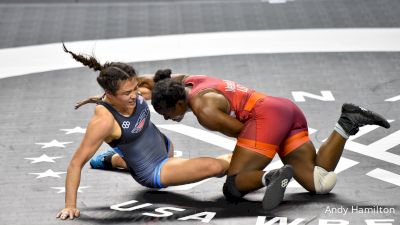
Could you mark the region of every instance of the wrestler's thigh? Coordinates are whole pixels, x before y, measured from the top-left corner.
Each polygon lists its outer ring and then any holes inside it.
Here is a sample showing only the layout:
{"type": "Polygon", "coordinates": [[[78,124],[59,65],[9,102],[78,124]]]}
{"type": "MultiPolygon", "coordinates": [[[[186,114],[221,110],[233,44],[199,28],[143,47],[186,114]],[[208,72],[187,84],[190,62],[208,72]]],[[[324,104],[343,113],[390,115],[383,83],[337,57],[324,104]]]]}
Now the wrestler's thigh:
{"type": "Polygon", "coordinates": [[[316,150],[312,143],[313,142],[306,142],[298,148],[283,158],[282,157],[282,161],[286,164],[292,165],[294,170],[294,177],[296,181],[309,191],[314,191],[314,183],[313,172],[315,164],[316,150]]]}
{"type": "Polygon", "coordinates": [[[234,151],[232,157],[229,169],[228,170],[228,175],[234,175],[240,173],[238,172],[251,171],[258,170],[260,171],[264,169],[271,161],[272,159],[268,157],[253,151],[240,146],[236,146],[234,151]]]}

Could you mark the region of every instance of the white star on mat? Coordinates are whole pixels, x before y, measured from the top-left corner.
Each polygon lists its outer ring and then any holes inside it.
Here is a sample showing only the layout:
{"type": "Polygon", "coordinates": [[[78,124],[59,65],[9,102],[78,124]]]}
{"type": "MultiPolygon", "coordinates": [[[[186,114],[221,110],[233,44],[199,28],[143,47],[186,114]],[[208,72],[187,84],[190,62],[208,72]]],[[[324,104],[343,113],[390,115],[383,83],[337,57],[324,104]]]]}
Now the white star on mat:
{"type": "MultiPolygon", "coordinates": [[[[65,187],[50,187],[53,189],[59,190],[58,191],[57,193],[65,193],[65,187]]],[[[83,193],[84,192],[80,189],[85,189],[91,187],[89,186],[82,186],[84,187],[79,187],[78,190],[79,193],[83,193]]]]}
{"type": "Polygon", "coordinates": [[[39,175],[35,178],[37,179],[47,177],[53,177],[60,178],[59,174],[64,174],[67,172],[55,172],[50,169],[42,173],[30,173],[28,174],[39,175]]]}
{"type": "Polygon", "coordinates": [[[38,145],[43,145],[42,148],[56,147],[60,147],[65,148],[65,144],[69,144],[73,142],[60,142],[56,140],[52,140],[51,142],[43,143],[34,143],[38,145]]]}
{"type": "Polygon", "coordinates": [[[86,131],[87,130],[80,127],[76,127],[72,129],[59,129],[62,131],[66,131],[66,134],[79,133],[85,133],[86,131]]]}
{"type": "Polygon", "coordinates": [[[35,158],[26,158],[24,159],[32,160],[31,164],[42,162],[53,162],[53,163],[55,162],[54,159],[62,158],[64,157],[58,157],[60,156],[54,157],[50,157],[45,154],[44,154],[39,157],[35,158]]]}

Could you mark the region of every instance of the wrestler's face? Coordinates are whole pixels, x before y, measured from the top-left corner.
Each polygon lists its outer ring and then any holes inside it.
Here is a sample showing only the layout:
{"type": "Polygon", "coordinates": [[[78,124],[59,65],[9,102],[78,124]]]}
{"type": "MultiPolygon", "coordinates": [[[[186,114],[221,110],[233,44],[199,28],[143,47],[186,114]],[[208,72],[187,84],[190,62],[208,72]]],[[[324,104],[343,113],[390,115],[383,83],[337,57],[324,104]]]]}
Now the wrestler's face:
{"type": "Polygon", "coordinates": [[[127,109],[134,109],[136,106],[136,101],[138,89],[138,83],[137,79],[133,78],[131,79],[125,80],[120,82],[119,87],[119,88],[113,96],[115,100],[114,104],[116,104],[122,108],[127,109]]]}
{"type": "Polygon", "coordinates": [[[162,111],[161,113],[166,121],[170,119],[174,121],[179,122],[183,119],[185,114],[187,110],[187,105],[184,100],[179,100],[175,106],[175,107],[170,108],[162,111]]]}

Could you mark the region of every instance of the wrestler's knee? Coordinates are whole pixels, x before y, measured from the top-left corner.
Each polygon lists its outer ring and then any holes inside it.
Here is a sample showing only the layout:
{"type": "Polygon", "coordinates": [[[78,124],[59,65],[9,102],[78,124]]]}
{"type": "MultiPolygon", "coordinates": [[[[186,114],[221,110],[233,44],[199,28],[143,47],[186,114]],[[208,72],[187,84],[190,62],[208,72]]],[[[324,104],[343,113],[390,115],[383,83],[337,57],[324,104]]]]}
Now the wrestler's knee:
{"type": "Polygon", "coordinates": [[[221,177],[225,175],[227,167],[226,169],[225,167],[220,161],[216,159],[211,159],[213,160],[209,160],[208,163],[205,164],[204,169],[207,173],[209,176],[214,177],[221,177]]]}
{"type": "Polygon", "coordinates": [[[326,194],[330,192],[334,187],[336,183],[337,179],[337,176],[333,171],[329,172],[322,168],[323,167],[316,166],[315,165],[313,174],[314,182],[314,190],[316,194],[326,194]]]}

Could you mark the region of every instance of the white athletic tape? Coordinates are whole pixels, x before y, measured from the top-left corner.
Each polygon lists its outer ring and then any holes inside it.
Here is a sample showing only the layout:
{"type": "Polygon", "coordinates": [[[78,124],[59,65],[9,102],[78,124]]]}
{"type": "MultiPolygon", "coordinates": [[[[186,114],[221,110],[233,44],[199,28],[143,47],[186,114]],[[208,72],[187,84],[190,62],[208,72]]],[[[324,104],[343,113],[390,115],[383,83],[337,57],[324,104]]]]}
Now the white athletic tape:
{"type": "Polygon", "coordinates": [[[336,183],[337,179],[337,175],[332,171],[328,172],[324,169],[318,166],[314,166],[314,182],[315,192],[318,194],[326,194],[330,192],[334,187],[336,183]]]}

